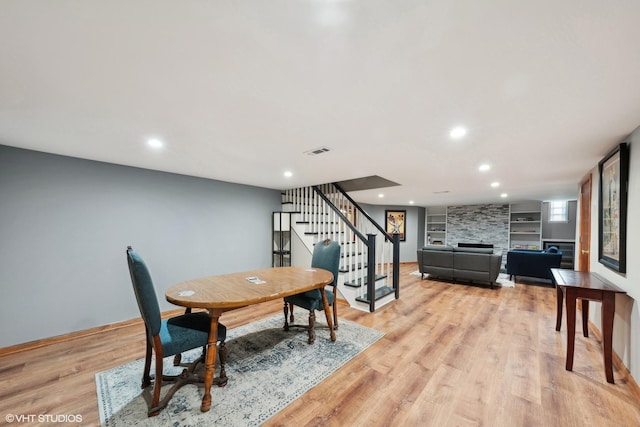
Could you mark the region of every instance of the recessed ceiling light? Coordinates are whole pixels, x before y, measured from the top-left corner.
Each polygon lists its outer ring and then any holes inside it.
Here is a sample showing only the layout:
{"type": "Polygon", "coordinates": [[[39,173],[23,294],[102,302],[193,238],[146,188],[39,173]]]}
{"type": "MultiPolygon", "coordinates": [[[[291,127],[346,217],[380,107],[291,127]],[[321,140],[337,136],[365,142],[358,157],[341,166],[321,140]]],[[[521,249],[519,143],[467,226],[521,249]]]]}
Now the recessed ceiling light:
{"type": "Polygon", "coordinates": [[[156,138],[149,138],[147,141],[147,145],[152,148],[157,149],[163,148],[164,144],[160,139],[156,138]]]}
{"type": "Polygon", "coordinates": [[[467,132],[465,128],[460,126],[457,126],[450,131],[450,137],[455,139],[459,139],[466,135],[467,132]]]}
{"type": "Polygon", "coordinates": [[[293,173],[290,171],[285,171],[283,175],[288,178],[291,177],[292,177],[293,173]]]}
{"type": "Polygon", "coordinates": [[[479,172],[480,171],[483,172],[487,171],[491,169],[491,166],[488,164],[483,164],[478,167],[479,172]]]}
{"type": "Polygon", "coordinates": [[[491,187],[496,188],[500,186],[500,183],[498,182],[492,182],[491,185],[491,187]]]}
{"type": "Polygon", "coordinates": [[[381,193],[379,194],[378,195],[379,198],[383,198],[384,196],[385,195],[381,193]]]}
{"type": "Polygon", "coordinates": [[[411,201],[410,199],[409,204],[411,204],[411,205],[415,203],[412,199],[411,201]]]}
{"type": "Polygon", "coordinates": [[[503,198],[509,197],[508,196],[508,194],[507,193],[503,193],[499,196],[503,198]]]}

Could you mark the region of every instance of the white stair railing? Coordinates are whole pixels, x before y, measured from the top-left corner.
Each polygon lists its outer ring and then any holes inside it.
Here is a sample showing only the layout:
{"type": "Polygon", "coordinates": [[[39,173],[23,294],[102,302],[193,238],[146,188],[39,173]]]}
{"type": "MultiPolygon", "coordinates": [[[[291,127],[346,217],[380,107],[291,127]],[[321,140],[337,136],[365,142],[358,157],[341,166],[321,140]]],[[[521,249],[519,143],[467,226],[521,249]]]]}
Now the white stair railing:
{"type": "Polygon", "coordinates": [[[321,240],[330,239],[339,242],[342,248],[342,256],[340,270],[342,279],[339,287],[345,286],[355,290],[356,300],[369,303],[369,310],[374,312],[376,295],[395,292],[395,298],[399,297],[398,286],[398,238],[390,236],[344,192],[332,183],[319,186],[292,189],[285,192],[283,202],[289,203],[293,212],[297,212],[302,222],[306,223],[306,235],[311,236],[311,246],[321,240]]]}

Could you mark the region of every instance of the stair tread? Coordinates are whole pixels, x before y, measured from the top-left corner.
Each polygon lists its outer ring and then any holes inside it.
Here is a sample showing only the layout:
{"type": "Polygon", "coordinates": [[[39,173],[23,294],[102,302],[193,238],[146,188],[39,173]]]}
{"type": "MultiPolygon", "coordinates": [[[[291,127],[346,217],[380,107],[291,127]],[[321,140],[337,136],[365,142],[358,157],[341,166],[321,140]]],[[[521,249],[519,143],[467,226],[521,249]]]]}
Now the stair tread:
{"type": "MultiPolygon", "coordinates": [[[[346,281],[345,280],[344,285],[350,287],[362,287],[362,283],[364,278],[364,283],[366,283],[368,279],[368,275],[363,278],[359,278],[354,281],[346,281]]],[[[376,274],[375,276],[375,280],[376,282],[380,280],[384,279],[388,277],[389,276],[385,275],[376,274]]]]}
{"type": "MultiPolygon", "coordinates": [[[[385,286],[379,288],[375,290],[375,300],[378,300],[392,293],[394,293],[394,289],[390,287],[385,285],[385,286]]],[[[367,294],[366,294],[362,297],[358,297],[357,296],[356,301],[363,302],[368,304],[370,301],[367,294]]]]}
{"type": "Polygon", "coordinates": [[[353,263],[351,264],[350,265],[351,269],[340,268],[339,271],[340,272],[344,273],[353,270],[360,270],[368,267],[366,263],[353,263]]]}

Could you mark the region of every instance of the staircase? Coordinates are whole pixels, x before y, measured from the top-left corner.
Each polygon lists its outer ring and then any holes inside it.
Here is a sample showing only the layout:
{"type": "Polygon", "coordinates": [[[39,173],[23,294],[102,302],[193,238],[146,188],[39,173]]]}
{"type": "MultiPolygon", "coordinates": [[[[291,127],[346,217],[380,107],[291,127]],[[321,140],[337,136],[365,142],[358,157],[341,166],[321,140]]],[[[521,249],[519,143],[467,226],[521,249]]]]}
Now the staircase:
{"type": "Polygon", "coordinates": [[[292,228],[311,254],[315,244],[326,239],[337,241],[342,247],[338,289],[340,296],[348,302],[351,307],[371,312],[399,297],[399,235],[388,235],[371,217],[336,184],[324,184],[324,185],[287,190],[283,194],[283,210],[292,213],[292,228]]]}

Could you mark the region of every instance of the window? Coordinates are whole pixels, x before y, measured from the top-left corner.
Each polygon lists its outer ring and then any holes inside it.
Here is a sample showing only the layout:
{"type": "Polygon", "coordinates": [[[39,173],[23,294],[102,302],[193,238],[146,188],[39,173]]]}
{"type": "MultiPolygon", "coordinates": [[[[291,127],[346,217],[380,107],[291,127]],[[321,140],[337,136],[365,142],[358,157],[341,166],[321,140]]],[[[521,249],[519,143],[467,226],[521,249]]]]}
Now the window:
{"type": "Polygon", "coordinates": [[[549,222],[568,222],[568,201],[564,200],[565,201],[549,201],[549,222]]]}

